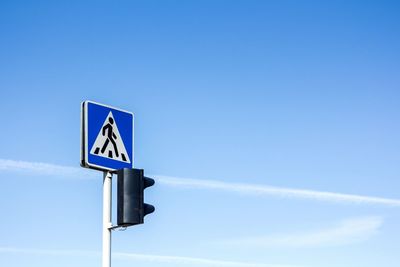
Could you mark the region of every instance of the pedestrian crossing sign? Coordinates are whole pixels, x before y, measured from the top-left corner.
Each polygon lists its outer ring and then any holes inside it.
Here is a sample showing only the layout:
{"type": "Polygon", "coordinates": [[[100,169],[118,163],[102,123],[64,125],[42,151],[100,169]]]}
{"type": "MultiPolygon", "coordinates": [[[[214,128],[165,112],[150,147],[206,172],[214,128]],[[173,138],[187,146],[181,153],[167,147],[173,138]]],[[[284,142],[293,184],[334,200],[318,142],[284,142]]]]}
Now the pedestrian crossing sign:
{"type": "Polygon", "coordinates": [[[133,129],[134,117],[133,113],[105,105],[89,101],[82,102],[81,141],[81,166],[84,167],[106,171],[115,171],[124,168],[133,168],[133,129]]]}

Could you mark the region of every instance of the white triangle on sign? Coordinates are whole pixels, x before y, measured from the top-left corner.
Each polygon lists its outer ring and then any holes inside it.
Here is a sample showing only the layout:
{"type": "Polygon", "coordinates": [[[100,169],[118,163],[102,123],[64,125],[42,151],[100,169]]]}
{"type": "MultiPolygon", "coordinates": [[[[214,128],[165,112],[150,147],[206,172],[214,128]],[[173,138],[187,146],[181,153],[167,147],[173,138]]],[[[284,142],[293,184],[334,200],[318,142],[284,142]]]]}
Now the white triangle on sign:
{"type": "Polygon", "coordinates": [[[129,156],[127,152],[120,134],[116,123],[111,111],[110,111],[102,126],[90,151],[90,154],[123,162],[131,163],[129,156]]]}

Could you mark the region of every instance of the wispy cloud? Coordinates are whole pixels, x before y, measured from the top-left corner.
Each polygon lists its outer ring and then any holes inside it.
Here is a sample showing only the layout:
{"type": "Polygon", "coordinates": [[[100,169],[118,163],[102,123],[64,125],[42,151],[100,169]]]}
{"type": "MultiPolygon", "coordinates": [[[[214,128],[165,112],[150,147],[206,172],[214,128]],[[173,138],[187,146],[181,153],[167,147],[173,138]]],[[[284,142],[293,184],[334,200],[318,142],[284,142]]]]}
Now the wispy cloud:
{"type": "MultiPolygon", "coordinates": [[[[213,190],[217,190],[248,195],[261,197],[272,196],[288,198],[304,199],[308,199],[320,201],[337,202],[359,204],[375,204],[400,207],[400,199],[394,199],[378,197],[320,191],[279,187],[264,185],[225,182],[214,180],[183,178],[159,175],[154,175],[158,183],[167,186],[185,188],[213,190]]],[[[80,179],[98,179],[99,174],[93,171],[83,170],[82,168],[57,165],[53,164],[36,162],[18,161],[6,159],[0,159],[0,170],[12,172],[19,172],[27,174],[44,175],[55,177],[60,177],[80,179]]]]}
{"type": "MultiPolygon", "coordinates": [[[[142,254],[119,252],[115,252],[111,254],[113,258],[119,260],[126,260],[136,262],[154,262],[164,264],[199,266],[224,267],[301,267],[297,265],[267,264],[250,262],[234,261],[220,260],[192,257],[172,256],[148,254],[142,254]]],[[[84,250],[63,250],[41,249],[6,247],[0,247],[0,253],[15,254],[21,255],[22,254],[40,255],[57,256],[65,256],[96,257],[100,257],[100,253],[96,251],[84,250]]]]}
{"type": "Polygon", "coordinates": [[[35,255],[56,256],[98,256],[101,254],[100,253],[96,251],[84,250],[76,250],[66,249],[62,250],[50,249],[44,249],[26,248],[12,247],[8,247],[2,246],[4,247],[0,247],[0,253],[5,254],[15,254],[19,255],[24,254],[35,255]]]}
{"type": "Polygon", "coordinates": [[[261,185],[238,183],[230,183],[212,180],[206,180],[183,178],[156,175],[157,181],[162,184],[177,187],[182,187],[200,189],[206,189],[219,190],[238,193],[247,195],[262,196],[273,196],[289,198],[308,199],[322,201],[337,202],[367,204],[378,204],[390,206],[400,206],[400,199],[393,199],[369,196],[356,195],[352,194],[346,194],[330,192],[310,190],[298,189],[261,185]]]}
{"type": "Polygon", "coordinates": [[[210,266],[233,267],[296,267],[293,265],[271,264],[256,263],[252,262],[231,261],[210,259],[193,257],[170,256],[152,255],[135,254],[129,253],[123,253],[120,252],[113,254],[113,255],[120,259],[130,259],[144,261],[148,261],[162,263],[168,263],[184,265],[197,266],[210,266]]]}
{"type": "Polygon", "coordinates": [[[4,171],[13,172],[17,172],[27,174],[52,176],[55,177],[71,178],[82,179],[95,179],[95,173],[90,171],[86,171],[81,168],[65,166],[47,163],[37,162],[18,161],[14,160],[4,159],[0,159],[0,170],[4,171]]]}
{"type": "Polygon", "coordinates": [[[246,238],[230,239],[216,242],[217,245],[228,246],[253,247],[302,247],[300,248],[319,246],[335,246],[356,243],[368,240],[375,234],[378,232],[383,222],[382,217],[362,217],[343,220],[333,227],[319,230],[300,233],[287,234],[281,235],[261,236],[246,238]]]}

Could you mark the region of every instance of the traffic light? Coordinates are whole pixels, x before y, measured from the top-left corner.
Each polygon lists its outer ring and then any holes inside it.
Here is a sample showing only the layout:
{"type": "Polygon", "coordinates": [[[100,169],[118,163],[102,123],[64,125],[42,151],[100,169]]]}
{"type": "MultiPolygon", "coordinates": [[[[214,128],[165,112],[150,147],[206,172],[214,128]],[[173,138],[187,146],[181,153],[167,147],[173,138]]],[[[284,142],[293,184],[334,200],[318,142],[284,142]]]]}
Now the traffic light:
{"type": "Polygon", "coordinates": [[[154,206],[144,203],[144,189],[154,185],[155,181],[152,179],[144,176],[144,169],[133,169],[126,168],[118,170],[117,195],[117,225],[125,227],[144,223],[144,216],[151,213],[155,210],[154,206]]]}

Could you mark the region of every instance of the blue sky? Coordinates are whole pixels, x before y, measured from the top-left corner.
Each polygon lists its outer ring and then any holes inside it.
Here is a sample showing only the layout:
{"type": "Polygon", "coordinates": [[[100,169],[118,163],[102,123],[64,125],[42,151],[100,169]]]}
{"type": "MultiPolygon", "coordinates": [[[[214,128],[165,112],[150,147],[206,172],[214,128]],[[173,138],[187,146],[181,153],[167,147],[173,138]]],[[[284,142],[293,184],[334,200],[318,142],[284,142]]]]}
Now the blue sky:
{"type": "Polygon", "coordinates": [[[0,203],[0,266],[99,266],[101,261],[102,173],[80,167],[80,103],[87,99],[132,111],[135,115],[135,166],[156,178],[156,186],[146,191],[146,201],[156,206],[156,212],[146,217],[146,224],[113,233],[113,266],[210,266],[255,267],[297,266],[310,267],[376,266],[395,267],[399,266],[400,210],[400,127],[399,123],[400,77],[400,5],[394,1],[217,1],[0,1],[0,107],[2,122],[0,144],[0,167],[2,171],[0,203]]]}

